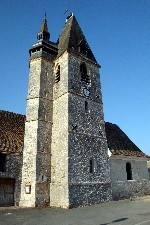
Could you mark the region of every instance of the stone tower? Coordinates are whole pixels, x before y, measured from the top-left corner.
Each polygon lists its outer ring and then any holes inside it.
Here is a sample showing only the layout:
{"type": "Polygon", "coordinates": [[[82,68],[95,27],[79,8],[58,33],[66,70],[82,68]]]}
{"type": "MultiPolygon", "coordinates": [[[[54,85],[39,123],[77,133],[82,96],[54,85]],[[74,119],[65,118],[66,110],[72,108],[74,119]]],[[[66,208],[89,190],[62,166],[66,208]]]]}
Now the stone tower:
{"type": "Polygon", "coordinates": [[[77,21],[72,13],[68,18],[57,43],[49,42],[50,35],[47,28],[46,17],[44,20],[41,28],[38,34],[38,42],[30,49],[30,74],[28,95],[27,102],[27,112],[24,149],[22,179],[22,188],[20,205],[25,206],[36,206],[46,204],[53,206],[67,208],[77,206],[97,203],[111,199],[111,195],[109,165],[107,159],[107,143],[106,138],[103,112],[99,70],[100,67],[95,58],[77,21]]]}
{"type": "Polygon", "coordinates": [[[53,76],[54,60],[57,54],[57,47],[53,43],[49,41],[50,35],[48,31],[46,18],[45,17],[38,34],[37,39],[38,39],[37,43],[33,45],[29,52],[30,52],[30,69],[28,90],[27,103],[26,115],[25,132],[24,142],[23,161],[22,176],[21,195],[20,206],[27,206],[32,207],[45,204],[49,204],[49,194],[50,172],[50,163],[51,145],[52,127],[53,93],[53,76]]]}

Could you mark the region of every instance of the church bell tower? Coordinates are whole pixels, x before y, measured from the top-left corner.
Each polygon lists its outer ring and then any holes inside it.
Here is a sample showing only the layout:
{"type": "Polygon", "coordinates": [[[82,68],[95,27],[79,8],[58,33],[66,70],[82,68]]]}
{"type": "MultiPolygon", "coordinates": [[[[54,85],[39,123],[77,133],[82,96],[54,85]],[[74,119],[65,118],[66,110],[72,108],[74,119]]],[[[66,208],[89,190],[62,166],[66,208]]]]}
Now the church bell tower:
{"type": "Polygon", "coordinates": [[[25,130],[24,150],[23,161],[21,198],[20,205],[25,206],[35,206],[47,204],[51,206],[66,208],[97,203],[110,200],[111,194],[109,164],[107,158],[107,143],[105,129],[99,71],[100,66],[97,62],[75,17],[72,13],[67,19],[64,27],[56,44],[48,40],[50,38],[45,17],[38,35],[38,42],[34,44],[30,50],[30,73],[27,103],[27,112],[25,130]]]}

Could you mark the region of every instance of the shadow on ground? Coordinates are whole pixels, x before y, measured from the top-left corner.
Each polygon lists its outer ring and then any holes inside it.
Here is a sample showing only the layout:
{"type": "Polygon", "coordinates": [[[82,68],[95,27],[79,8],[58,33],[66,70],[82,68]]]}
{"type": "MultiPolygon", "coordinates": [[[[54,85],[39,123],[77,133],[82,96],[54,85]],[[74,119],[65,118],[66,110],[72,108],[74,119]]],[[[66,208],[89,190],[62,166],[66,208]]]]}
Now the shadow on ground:
{"type": "Polygon", "coordinates": [[[101,224],[99,225],[107,225],[115,223],[124,221],[128,219],[129,218],[119,218],[121,219],[117,219],[109,223],[101,224]]]}

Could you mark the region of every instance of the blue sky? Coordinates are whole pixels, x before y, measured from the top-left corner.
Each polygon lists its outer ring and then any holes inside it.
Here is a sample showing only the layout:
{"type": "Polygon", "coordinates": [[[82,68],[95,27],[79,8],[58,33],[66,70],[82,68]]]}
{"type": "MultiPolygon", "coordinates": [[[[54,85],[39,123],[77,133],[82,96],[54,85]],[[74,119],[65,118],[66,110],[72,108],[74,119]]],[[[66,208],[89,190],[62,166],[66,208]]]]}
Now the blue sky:
{"type": "MultiPolygon", "coordinates": [[[[74,13],[97,60],[101,66],[101,79],[104,109],[105,120],[117,124],[131,139],[141,150],[150,155],[150,118],[150,106],[149,102],[150,96],[150,0],[68,0],[69,7],[69,11],[74,13]]],[[[0,25],[1,29],[0,36],[0,47],[1,51],[0,58],[0,75],[1,79],[0,86],[0,109],[6,110],[18,113],[25,114],[28,81],[29,67],[29,56],[28,51],[32,44],[36,42],[36,36],[44,17],[46,11],[49,30],[52,41],[56,41],[65,23],[65,18],[66,0],[0,0],[0,25]]]]}

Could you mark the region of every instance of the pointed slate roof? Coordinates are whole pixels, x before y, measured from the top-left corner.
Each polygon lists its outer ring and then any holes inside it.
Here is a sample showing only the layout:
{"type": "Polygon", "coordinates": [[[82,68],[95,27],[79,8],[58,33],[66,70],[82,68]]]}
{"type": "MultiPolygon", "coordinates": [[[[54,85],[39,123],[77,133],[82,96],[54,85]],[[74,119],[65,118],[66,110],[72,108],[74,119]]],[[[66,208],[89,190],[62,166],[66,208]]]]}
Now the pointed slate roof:
{"type": "Polygon", "coordinates": [[[24,139],[24,134],[25,120],[25,116],[18,114],[6,111],[0,110],[0,152],[11,153],[21,153],[22,151],[24,139]]]}
{"type": "Polygon", "coordinates": [[[85,45],[87,49],[87,55],[86,57],[96,63],[98,63],[97,62],[90,48],[82,31],[74,15],[72,13],[68,18],[66,23],[58,40],[58,56],[62,55],[66,50],[70,50],[74,52],[79,53],[79,46],[81,45],[85,45]]]}
{"type": "Polygon", "coordinates": [[[47,23],[46,16],[45,16],[42,24],[40,28],[39,33],[44,31],[47,32],[48,32],[48,28],[47,23]]]}
{"type": "Polygon", "coordinates": [[[113,155],[120,155],[131,156],[146,157],[146,155],[132,142],[129,138],[116,124],[111,124],[113,123],[106,122],[105,125],[106,134],[108,146],[109,149],[113,155]]]}

